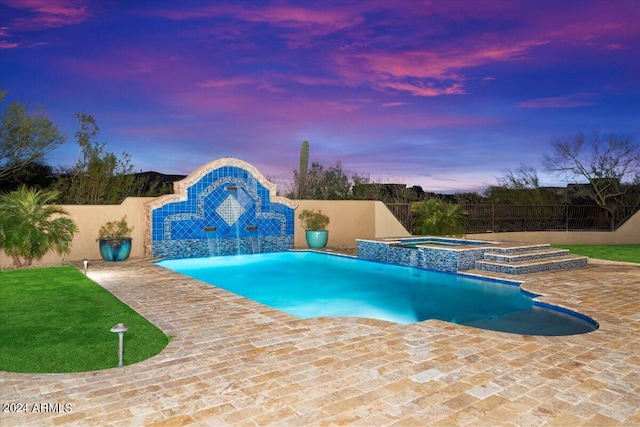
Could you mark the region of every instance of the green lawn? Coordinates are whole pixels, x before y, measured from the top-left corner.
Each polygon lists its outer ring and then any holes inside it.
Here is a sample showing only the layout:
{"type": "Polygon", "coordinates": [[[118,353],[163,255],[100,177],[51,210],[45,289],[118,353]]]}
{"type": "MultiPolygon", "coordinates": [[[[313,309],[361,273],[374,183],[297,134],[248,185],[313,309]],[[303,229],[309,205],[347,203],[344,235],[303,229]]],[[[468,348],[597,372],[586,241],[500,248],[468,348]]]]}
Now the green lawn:
{"type": "Polygon", "coordinates": [[[159,353],[168,343],[169,339],[165,334],[107,291],[89,279],[72,266],[5,271],[0,271],[0,370],[28,373],[78,372],[118,367],[118,334],[110,332],[111,327],[119,323],[126,323],[130,328],[124,335],[124,365],[136,363],[159,353]]]}
{"type": "Polygon", "coordinates": [[[640,263],[640,245],[553,245],[553,247],[560,248],[569,249],[572,254],[587,256],[591,258],[618,261],[640,263]]]}

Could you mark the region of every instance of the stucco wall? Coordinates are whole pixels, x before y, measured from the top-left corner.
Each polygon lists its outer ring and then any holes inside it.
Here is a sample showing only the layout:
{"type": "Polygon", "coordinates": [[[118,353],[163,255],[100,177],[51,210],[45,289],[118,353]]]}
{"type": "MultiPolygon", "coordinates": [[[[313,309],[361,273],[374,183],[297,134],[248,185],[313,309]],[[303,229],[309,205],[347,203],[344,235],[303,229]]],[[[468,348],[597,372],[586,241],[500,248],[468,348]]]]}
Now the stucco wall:
{"type": "Polygon", "coordinates": [[[533,243],[575,244],[610,245],[619,244],[640,244],[640,212],[637,212],[634,216],[627,221],[617,230],[613,232],[607,231],[587,231],[581,232],[573,231],[569,232],[557,231],[523,232],[488,233],[468,234],[466,238],[473,238],[503,241],[517,241],[533,243]]]}
{"type": "MultiPolygon", "coordinates": [[[[319,209],[330,217],[328,246],[336,248],[356,248],[356,239],[363,239],[410,236],[381,201],[334,201],[294,200],[292,204],[297,205],[295,212],[295,235],[294,244],[298,249],[307,247],[303,230],[297,217],[303,209],[319,209]]],[[[41,261],[34,261],[34,265],[53,265],[68,261],[100,259],[97,240],[99,228],[108,221],[118,220],[126,215],[129,225],[134,225],[131,258],[144,258],[144,204],[155,198],[127,198],[121,205],[81,206],[71,205],[63,206],[80,227],[74,239],[71,253],[64,257],[49,252],[41,261]]],[[[640,244],[640,211],[615,232],[529,232],[468,234],[467,238],[538,243],[567,244],[640,244]]],[[[11,266],[12,261],[4,252],[0,252],[0,268],[11,266]]]]}
{"type": "Polygon", "coordinates": [[[376,238],[406,236],[410,235],[381,201],[357,201],[353,200],[343,201],[293,200],[294,204],[298,205],[295,212],[295,234],[294,247],[299,248],[307,247],[305,239],[305,231],[301,226],[297,216],[304,210],[320,210],[330,217],[330,223],[327,228],[329,232],[328,247],[339,248],[356,248],[356,238],[376,238]]]}
{"type": "MultiPolygon", "coordinates": [[[[328,227],[330,233],[328,246],[336,248],[356,248],[356,238],[375,238],[408,236],[409,234],[382,203],[377,201],[326,201],[296,200],[292,203],[297,206],[295,213],[295,247],[303,248],[307,247],[303,230],[297,217],[303,209],[319,209],[329,216],[331,221],[328,227]]],[[[97,241],[99,227],[108,221],[118,220],[126,215],[128,223],[133,226],[131,259],[144,257],[144,204],[156,198],[128,198],[120,205],[102,205],[98,206],[78,205],[69,205],[63,206],[78,225],[80,231],[75,235],[70,255],[62,257],[53,252],[49,253],[40,261],[34,261],[34,266],[60,264],[66,261],[76,261],[84,259],[101,259],[97,241]]],[[[11,266],[12,260],[0,251],[0,268],[11,266]]]]}
{"type": "MultiPolygon", "coordinates": [[[[126,198],[121,205],[68,205],[62,206],[76,223],[79,229],[74,238],[71,253],[62,257],[53,252],[48,253],[41,261],[34,261],[34,265],[43,265],[60,264],[65,261],[73,261],[85,259],[101,259],[97,240],[100,227],[108,221],[119,220],[125,215],[129,225],[134,227],[132,234],[132,246],[131,257],[138,258],[143,256],[144,209],[143,204],[155,198],[144,197],[138,198],[126,198]]],[[[0,251],[0,268],[10,266],[13,262],[4,252],[0,251]]]]}

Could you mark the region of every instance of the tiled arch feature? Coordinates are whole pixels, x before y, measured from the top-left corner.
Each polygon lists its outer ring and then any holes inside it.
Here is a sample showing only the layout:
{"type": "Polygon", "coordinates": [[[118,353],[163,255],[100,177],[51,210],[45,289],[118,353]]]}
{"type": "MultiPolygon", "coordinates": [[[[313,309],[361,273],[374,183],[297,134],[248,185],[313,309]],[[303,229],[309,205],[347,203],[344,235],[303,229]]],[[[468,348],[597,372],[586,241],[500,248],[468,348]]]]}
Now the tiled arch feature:
{"type": "Polygon", "coordinates": [[[270,182],[252,165],[239,159],[229,157],[215,160],[198,168],[182,180],[174,183],[174,194],[162,196],[145,204],[148,225],[145,240],[145,250],[148,256],[169,258],[184,257],[197,257],[213,255],[229,255],[241,253],[272,252],[288,250],[293,247],[294,231],[294,206],[290,200],[276,195],[276,185],[270,182]]]}

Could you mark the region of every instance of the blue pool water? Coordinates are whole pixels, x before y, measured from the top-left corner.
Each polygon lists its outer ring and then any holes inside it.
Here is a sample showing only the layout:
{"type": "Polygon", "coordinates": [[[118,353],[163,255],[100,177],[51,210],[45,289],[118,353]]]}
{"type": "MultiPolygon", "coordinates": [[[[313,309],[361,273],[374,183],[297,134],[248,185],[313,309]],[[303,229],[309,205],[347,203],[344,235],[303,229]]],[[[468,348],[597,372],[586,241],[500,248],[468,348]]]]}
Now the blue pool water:
{"type": "Polygon", "coordinates": [[[400,245],[408,247],[415,247],[418,245],[427,244],[431,244],[451,246],[469,246],[490,245],[492,242],[475,240],[458,239],[450,238],[428,237],[412,237],[410,238],[405,238],[399,240],[400,245]]]}
{"type": "Polygon", "coordinates": [[[583,316],[534,304],[531,296],[512,283],[480,279],[407,267],[376,263],[352,258],[307,252],[280,252],[266,254],[165,260],[157,264],[301,318],[340,316],[373,318],[405,324],[434,319],[480,328],[529,335],[569,335],[589,332],[598,328],[595,322],[583,316]]]}

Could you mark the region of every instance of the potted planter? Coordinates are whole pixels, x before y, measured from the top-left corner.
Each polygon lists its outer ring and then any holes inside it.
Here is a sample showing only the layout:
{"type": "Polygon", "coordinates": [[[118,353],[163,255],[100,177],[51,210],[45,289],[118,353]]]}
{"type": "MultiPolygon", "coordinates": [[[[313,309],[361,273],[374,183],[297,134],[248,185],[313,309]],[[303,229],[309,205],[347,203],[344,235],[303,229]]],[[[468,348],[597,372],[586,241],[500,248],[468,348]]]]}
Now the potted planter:
{"type": "Polygon", "coordinates": [[[125,216],[121,220],[108,222],[100,228],[98,241],[101,255],[104,260],[112,262],[125,260],[129,257],[131,250],[131,233],[134,227],[129,227],[125,216]]]}
{"type": "Polygon", "coordinates": [[[321,210],[316,211],[314,210],[303,210],[298,217],[301,222],[302,226],[305,230],[305,235],[306,241],[309,247],[315,249],[320,249],[326,246],[328,239],[328,231],[326,228],[330,221],[329,217],[323,214],[321,210]]]}

